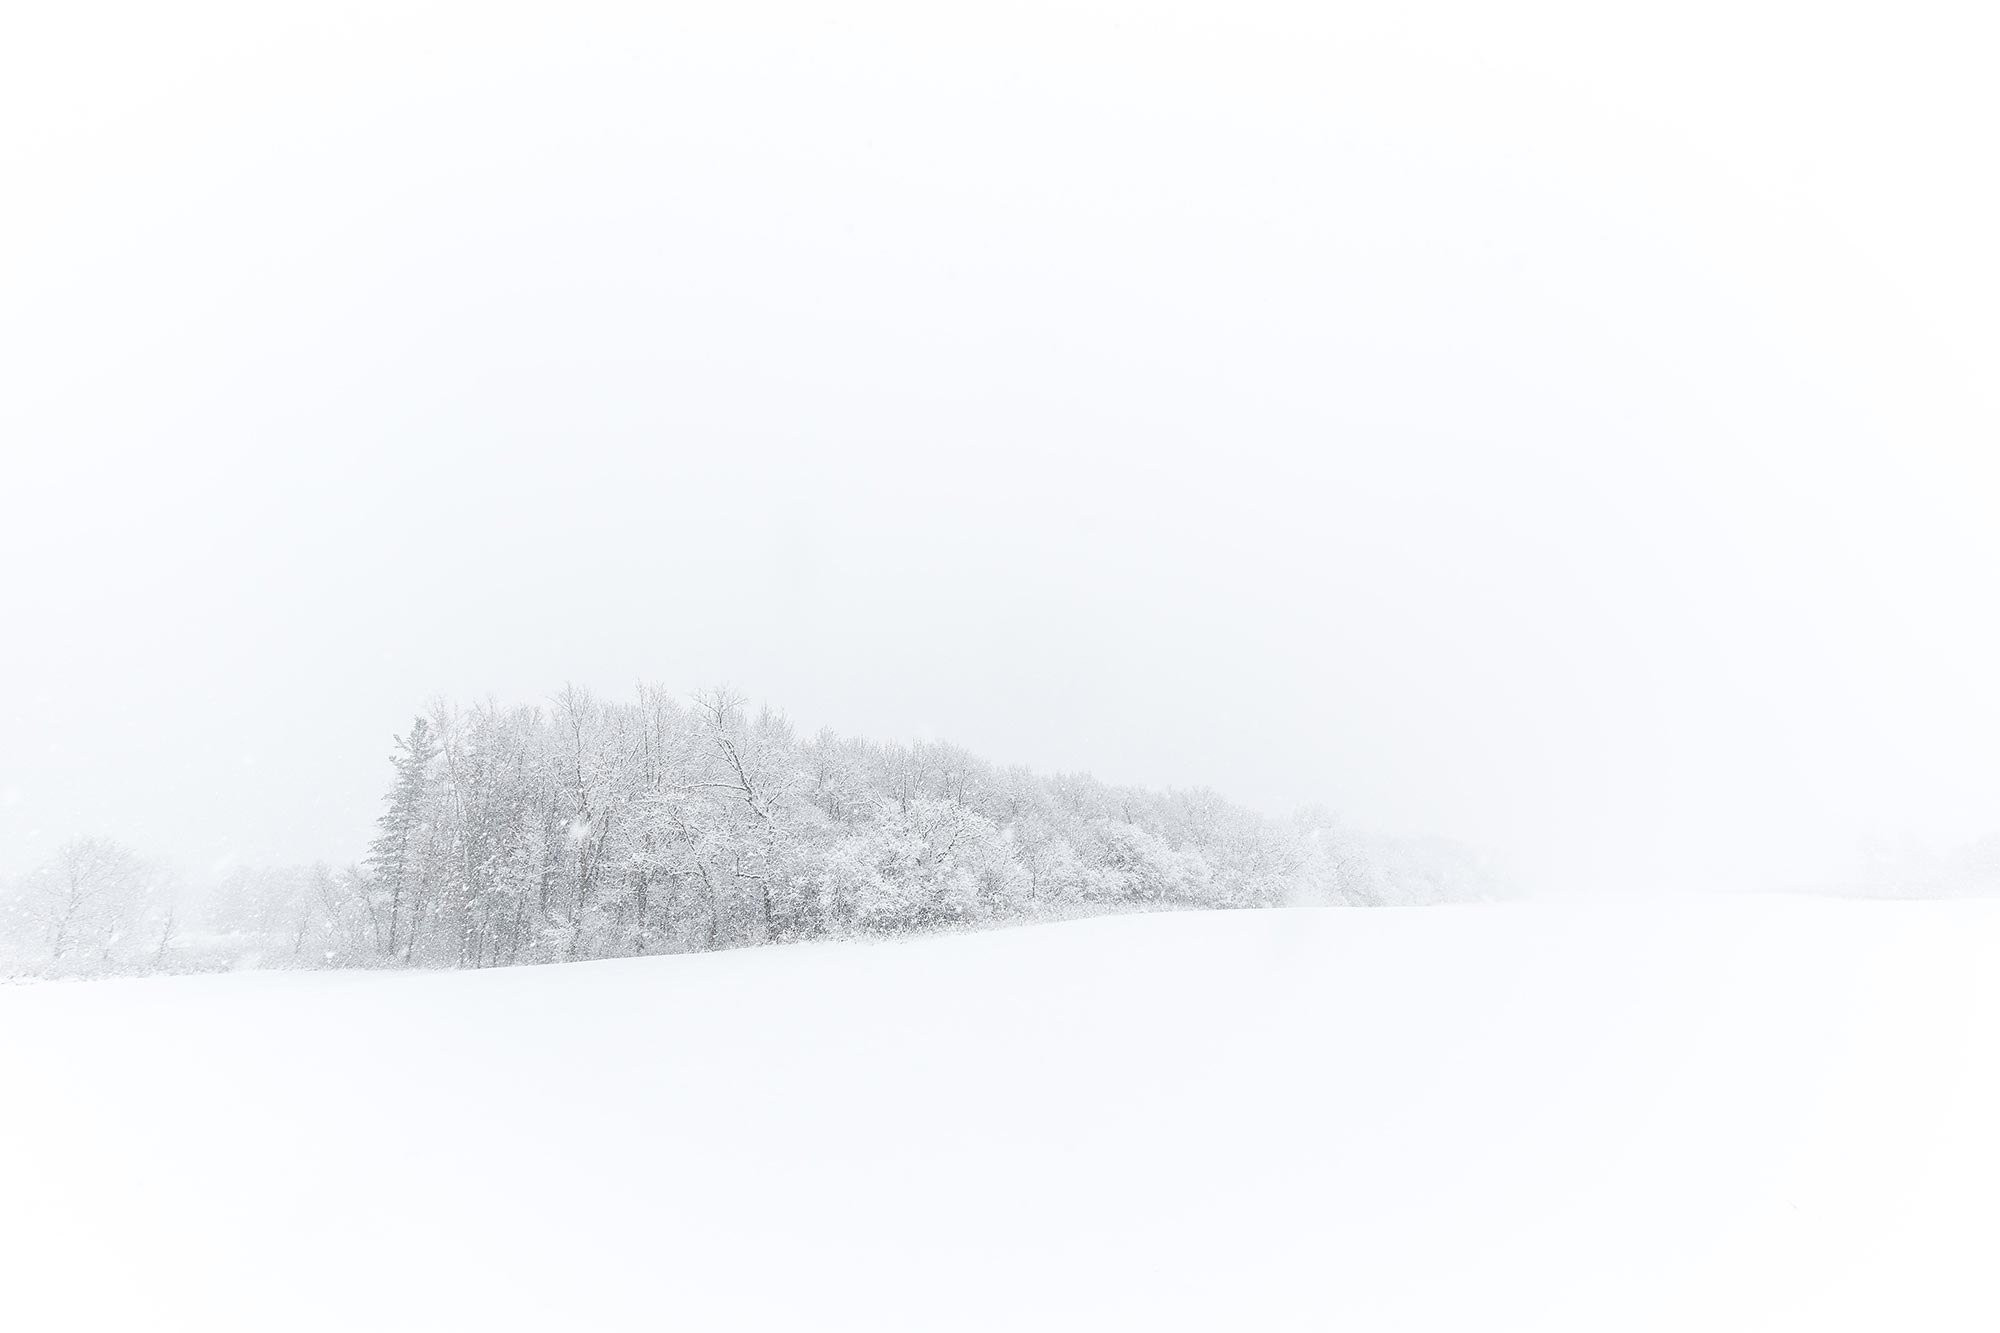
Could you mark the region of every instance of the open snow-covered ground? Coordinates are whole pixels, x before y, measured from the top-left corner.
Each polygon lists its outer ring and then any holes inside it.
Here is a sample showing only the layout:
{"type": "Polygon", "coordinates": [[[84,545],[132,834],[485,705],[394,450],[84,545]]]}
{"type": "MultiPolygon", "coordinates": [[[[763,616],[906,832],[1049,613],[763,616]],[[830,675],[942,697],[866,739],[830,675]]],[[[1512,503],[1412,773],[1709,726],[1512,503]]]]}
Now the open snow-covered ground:
{"type": "Polygon", "coordinates": [[[816,946],[478,973],[281,973],[0,987],[0,1327],[27,1329],[741,1328],[1992,1329],[2000,1317],[2000,904],[1710,898],[1126,917],[927,941],[816,946]]]}

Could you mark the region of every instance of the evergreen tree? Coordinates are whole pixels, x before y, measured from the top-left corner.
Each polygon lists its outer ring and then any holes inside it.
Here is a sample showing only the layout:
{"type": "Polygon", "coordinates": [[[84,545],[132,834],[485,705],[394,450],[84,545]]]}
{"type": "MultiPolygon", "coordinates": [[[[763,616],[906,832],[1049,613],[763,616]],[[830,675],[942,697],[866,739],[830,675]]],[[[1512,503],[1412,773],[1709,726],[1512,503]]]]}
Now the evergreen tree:
{"type": "Polygon", "coordinates": [[[424,810],[430,767],[438,752],[429,723],[421,715],[415,719],[407,737],[395,737],[396,752],[390,758],[396,774],[384,814],[377,821],[379,831],[370,848],[366,863],[375,881],[377,895],[387,894],[387,935],[383,940],[379,917],[377,921],[378,940],[385,956],[393,958],[397,947],[401,916],[406,899],[412,896],[422,872],[421,859],[424,810]]]}

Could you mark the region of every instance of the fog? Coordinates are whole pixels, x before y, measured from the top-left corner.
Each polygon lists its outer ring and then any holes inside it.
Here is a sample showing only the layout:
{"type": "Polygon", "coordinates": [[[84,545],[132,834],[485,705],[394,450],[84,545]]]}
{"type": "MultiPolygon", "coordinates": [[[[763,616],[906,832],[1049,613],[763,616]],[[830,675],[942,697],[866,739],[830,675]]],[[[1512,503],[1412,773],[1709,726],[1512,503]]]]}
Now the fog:
{"type": "Polygon", "coordinates": [[[2000,828],[2000,453],[1995,36],[1971,6],[1837,14],[1817,6],[1677,5],[1649,23],[1584,7],[1029,5],[681,5],[582,15],[568,7],[43,5],[0,23],[0,873],[26,868],[74,833],[108,832],[184,865],[358,857],[388,778],[388,739],[434,697],[540,700],[571,680],[604,692],[728,682],[813,729],[954,740],[991,759],[1162,786],[1203,784],[1271,811],[1320,802],[1358,826],[1465,838],[1544,888],[1781,887],[1838,874],[1865,837],[1962,840],[2000,828]]]}

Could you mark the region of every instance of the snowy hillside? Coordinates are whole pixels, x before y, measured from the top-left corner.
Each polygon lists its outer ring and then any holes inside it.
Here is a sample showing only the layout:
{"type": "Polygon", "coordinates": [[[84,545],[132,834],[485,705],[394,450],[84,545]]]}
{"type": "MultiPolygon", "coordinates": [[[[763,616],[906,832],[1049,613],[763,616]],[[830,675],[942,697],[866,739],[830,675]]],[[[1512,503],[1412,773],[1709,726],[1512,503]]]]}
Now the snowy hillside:
{"type": "Polygon", "coordinates": [[[1942,1329],[2000,1327],[1993,1268],[2000,1222],[2000,905],[1716,899],[1130,916],[927,940],[829,944],[480,972],[279,973],[0,986],[0,1324],[21,1329],[748,1328],[1942,1329]]]}

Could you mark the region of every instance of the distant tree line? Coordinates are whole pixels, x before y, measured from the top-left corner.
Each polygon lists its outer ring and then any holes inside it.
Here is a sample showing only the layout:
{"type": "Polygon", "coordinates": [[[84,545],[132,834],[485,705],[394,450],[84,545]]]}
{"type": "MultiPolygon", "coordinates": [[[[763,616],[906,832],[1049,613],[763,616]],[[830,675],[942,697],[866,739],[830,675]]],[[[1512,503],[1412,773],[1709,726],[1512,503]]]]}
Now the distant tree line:
{"type": "Polygon", "coordinates": [[[255,965],[476,967],[678,952],[869,934],[892,935],[1130,910],[1267,907],[1287,902],[1411,903],[1493,895],[1495,885],[1470,856],[1446,843],[1359,841],[1318,811],[1272,820],[1200,789],[1151,791],[991,765],[950,744],[874,744],[825,732],[801,738],[782,715],[719,689],[684,700],[652,687],[618,703],[569,687],[545,707],[436,706],[395,740],[383,813],[361,866],[239,870],[199,894],[107,839],[77,839],[0,899],[0,969],[54,973],[255,965]]]}
{"type": "Polygon", "coordinates": [[[1871,840],[1862,845],[1855,867],[1847,876],[1823,887],[1834,893],[1862,897],[1917,898],[1989,897],[2000,893],[2000,835],[1989,835],[1939,852],[1910,835],[1893,841],[1871,840]]]}

